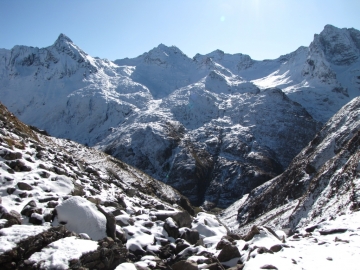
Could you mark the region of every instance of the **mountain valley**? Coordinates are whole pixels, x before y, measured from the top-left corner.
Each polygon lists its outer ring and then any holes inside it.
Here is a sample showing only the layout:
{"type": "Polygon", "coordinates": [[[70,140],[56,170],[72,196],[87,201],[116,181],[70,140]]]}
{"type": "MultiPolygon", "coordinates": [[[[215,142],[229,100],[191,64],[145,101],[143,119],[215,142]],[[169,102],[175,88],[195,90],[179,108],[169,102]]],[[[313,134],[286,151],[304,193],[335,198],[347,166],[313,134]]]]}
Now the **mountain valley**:
{"type": "Polygon", "coordinates": [[[256,61],[243,54],[227,54],[219,50],[190,58],[174,46],[169,47],[163,44],[133,59],[128,58],[111,61],[88,55],[62,33],[52,46],[43,48],[16,46],[12,50],[0,49],[0,267],[6,269],[297,269],[338,269],[346,263],[348,269],[356,269],[360,228],[360,151],[360,31],[326,25],[320,34],[315,34],[312,44],[273,60],[256,61]]]}

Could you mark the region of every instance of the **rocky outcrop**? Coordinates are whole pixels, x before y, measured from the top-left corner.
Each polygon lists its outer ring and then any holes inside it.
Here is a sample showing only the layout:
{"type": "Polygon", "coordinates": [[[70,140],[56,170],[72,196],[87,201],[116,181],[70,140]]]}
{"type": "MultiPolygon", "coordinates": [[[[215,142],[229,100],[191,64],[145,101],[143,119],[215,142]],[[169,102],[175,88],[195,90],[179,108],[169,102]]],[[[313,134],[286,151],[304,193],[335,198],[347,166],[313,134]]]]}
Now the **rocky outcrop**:
{"type": "Polygon", "coordinates": [[[319,221],[323,218],[359,209],[360,188],[355,180],[359,172],[358,162],[359,158],[360,135],[359,131],[360,125],[359,117],[360,113],[360,98],[355,98],[332,117],[315,137],[292,162],[289,167],[284,173],[252,191],[239,207],[238,212],[238,221],[242,231],[246,231],[253,224],[270,224],[293,229],[299,226],[303,226],[315,221],[319,221]]]}

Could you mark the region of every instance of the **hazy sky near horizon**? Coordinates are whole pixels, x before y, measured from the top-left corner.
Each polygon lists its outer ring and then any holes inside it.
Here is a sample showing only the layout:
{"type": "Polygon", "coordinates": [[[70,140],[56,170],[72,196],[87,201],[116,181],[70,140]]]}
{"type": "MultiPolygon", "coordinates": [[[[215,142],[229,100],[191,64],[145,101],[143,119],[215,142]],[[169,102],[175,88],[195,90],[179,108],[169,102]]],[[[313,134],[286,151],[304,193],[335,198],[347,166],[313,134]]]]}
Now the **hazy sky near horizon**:
{"type": "Polygon", "coordinates": [[[206,54],[219,48],[227,53],[246,53],[256,60],[273,59],[296,50],[300,46],[308,46],[313,39],[313,35],[321,32],[327,23],[340,28],[355,28],[360,30],[360,0],[201,0],[72,0],[1,0],[0,5],[0,48],[10,49],[16,45],[23,45],[41,47],[52,45],[60,33],[67,35],[73,42],[90,55],[113,60],[128,57],[135,57],[162,43],[168,46],[175,45],[191,58],[197,53],[206,54]]]}

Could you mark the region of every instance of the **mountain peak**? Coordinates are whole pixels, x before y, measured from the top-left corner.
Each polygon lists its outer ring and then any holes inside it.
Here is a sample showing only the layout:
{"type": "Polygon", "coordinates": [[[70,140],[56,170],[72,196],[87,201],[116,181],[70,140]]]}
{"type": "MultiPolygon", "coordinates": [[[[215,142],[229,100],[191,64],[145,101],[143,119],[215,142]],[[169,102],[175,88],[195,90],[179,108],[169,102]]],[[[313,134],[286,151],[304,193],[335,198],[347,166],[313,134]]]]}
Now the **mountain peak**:
{"type": "Polygon", "coordinates": [[[178,47],[174,46],[168,46],[162,43],[160,44],[149,52],[158,51],[159,51],[167,53],[173,52],[174,53],[182,53],[182,52],[178,47]]]}
{"type": "Polygon", "coordinates": [[[329,31],[339,30],[341,29],[330,24],[328,24],[324,26],[324,30],[323,31],[327,30],[327,31],[331,30],[329,31]]]}
{"type": "Polygon", "coordinates": [[[73,43],[71,39],[69,37],[62,33],[60,33],[60,34],[55,42],[55,43],[62,42],[68,42],[73,43]]]}
{"type": "Polygon", "coordinates": [[[162,43],[161,43],[155,48],[160,49],[169,49],[170,47],[162,43]]]}
{"type": "Polygon", "coordinates": [[[348,65],[352,63],[358,59],[360,55],[359,51],[360,47],[359,36],[359,31],[345,28],[338,28],[332,25],[328,24],[324,28],[322,32],[314,37],[314,44],[323,50],[325,54],[327,59],[331,62],[338,65],[348,65]]]}

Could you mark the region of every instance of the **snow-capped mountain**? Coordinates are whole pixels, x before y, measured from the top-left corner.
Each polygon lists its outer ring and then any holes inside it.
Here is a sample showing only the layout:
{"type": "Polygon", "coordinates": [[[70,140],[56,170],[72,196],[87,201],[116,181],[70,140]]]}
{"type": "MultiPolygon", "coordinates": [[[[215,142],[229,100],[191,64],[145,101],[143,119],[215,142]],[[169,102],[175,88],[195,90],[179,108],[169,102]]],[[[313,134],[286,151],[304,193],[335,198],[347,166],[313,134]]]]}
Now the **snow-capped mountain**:
{"type": "Polygon", "coordinates": [[[300,47],[294,52],[281,56],[274,60],[254,61],[249,56],[240,54],[230,55],[218,50],[207,55],[197,55],[193,58],[200,63],[207,62],[210,67],[214,62],[228,69],[234,74],[241,76],[244,79],[252,82],[261,89],[272,87],[279,87],[293,100],[299,103],[317,120],[324,123],[344,105],[352,99],[360,94],[360,32],[355,29],[340,29],[330,25],[326,25],[320,34],[315,34],[313,42],[307,47],[300,47]]]}
{"type": "Polygon", "coordinates": [[[334,219],[339,216],[351,213],[359,210],[360,202],[360,184],[359,180],[360,170],[359,162],[360,158],[359,136],[360,124],[360,97],[356,97],[330,119],[310,143],[294,159],[285,172],[255,189],[235,203],[224,213],[222,220],[233,227],[237,231],[245,231],[255,224],[259,225],[266,224],[274,228],[288,228],[294,231],[297,228],[303,228],[314,224],[314,229],[322,225],[316,225],[327,219],[334,219]]]}
{"type": "Polygon", "coordinates": [[[354,29],[339,29],[328,24],[308,47],[301,47],[294,52],[274,60],[254,61],[249,56],[240,54],[230,55],[218,50],[207,55],[197,55],[192,59],[183,54],[178,48],[161,45],[136,58],[110,61],[89,56],[64,35],[60,35],[54,45],[41,49],[16,45],[12,50],[0,50],[0,100],[24,122],[46,130],[53,135],[74,140],[101,149],[144,171],[157,179],[176,187],[179,191],[189,197],[193,204],[225,207],[257,186],[283,172],[293,158],[311,140],[320,126],[318,122],[324,122],[353,97],[358,95],[360,78],[359,55],[359,31],[354,29]]]}

